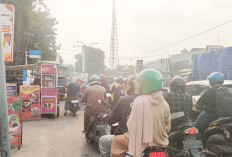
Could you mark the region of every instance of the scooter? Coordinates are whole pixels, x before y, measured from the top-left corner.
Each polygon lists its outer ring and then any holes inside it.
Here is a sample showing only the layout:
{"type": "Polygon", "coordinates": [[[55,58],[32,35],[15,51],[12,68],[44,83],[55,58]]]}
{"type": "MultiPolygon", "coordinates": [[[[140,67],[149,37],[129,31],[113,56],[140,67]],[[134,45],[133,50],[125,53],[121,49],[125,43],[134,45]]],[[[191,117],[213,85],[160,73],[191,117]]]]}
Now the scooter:
{"type": "Polygon", "coordinates": [[[194,127],[194,126],[189,119],[189,117],[184,115],[184,112],[177,112],[179,113],[174,113],[170,116],[172,116],[172,122],[175,126],[172,125],[172,129],[170,133],[169,134],[169,143],[167,151],[169,156],[172,157],[206,157],[205,153],[204,152],[202,141],[196,139],[196,135],[198,132],[197,128],[194,127]],[[177,123],[179,125],[175,125],[177,123]]]}
{"type": "Polygon", "coordinates": [[[75,97],[74,97],[72,98],[71,98],[70,102],[69,100],[68,110],[72,112],[74,117],[75,115],[76,117],[76,113],[79,109],[80,111],[80,106],[79,99],[75,97]]]}
{"type": "Polygon", "coordinates": [[[208,151],[209,151],[214,154],[212,155],[211,156],[217,157],[215,156],[231,157],[232,155],[232,117],[221,117],[216,120],[210,123],[208,127],[204,132],[204,145],[208,151]]]}

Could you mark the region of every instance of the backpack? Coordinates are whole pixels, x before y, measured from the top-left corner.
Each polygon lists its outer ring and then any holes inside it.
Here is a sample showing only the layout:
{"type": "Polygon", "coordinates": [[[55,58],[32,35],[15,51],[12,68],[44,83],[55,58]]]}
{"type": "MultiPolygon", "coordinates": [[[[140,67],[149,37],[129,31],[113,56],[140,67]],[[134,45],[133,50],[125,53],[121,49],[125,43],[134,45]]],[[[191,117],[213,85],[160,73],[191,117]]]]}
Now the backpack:
{"type": "Polygon", "coordinates": [[[229,89],[223,86],[219,86],[221,87],[213,87],[216,91],[216,103],[217,113],[219,117],[228,117],[232,116],[232,94],[229,90],[229,89]]]}

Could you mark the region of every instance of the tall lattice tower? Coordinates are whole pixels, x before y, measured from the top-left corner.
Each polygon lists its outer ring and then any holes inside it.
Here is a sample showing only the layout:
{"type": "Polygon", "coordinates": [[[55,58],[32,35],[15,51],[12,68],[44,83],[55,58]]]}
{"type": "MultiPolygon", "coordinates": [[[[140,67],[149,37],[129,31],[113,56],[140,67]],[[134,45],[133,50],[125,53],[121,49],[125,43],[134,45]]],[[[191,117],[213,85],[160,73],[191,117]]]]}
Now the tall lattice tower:
{"type": "Polygon", "coordinates": [[[118,45],[117,28],[116,11],[116,0],[113,0],[113,5],[112,22],[111,39],[110,50],[110,54],[109,65],[110,69],[114,69],[118,66],[119,62],[118,49],[118,45]]]}

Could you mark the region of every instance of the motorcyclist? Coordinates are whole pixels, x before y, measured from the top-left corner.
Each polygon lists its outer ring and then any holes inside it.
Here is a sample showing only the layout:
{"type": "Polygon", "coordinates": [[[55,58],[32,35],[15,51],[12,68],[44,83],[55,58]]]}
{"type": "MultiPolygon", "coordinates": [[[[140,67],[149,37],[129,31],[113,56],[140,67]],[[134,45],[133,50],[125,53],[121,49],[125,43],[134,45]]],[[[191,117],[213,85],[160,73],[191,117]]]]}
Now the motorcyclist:
{"type": "Polygon", "coordinates": [[[224,82],[224,76],[223,74],[218,72],[213,72],[215,73],[211,73],[208,77],[208,80],[211,87],[210,89],[206,90],[196,103],[194,103],[194,106],[197,108],[201,109],[202,111],[198,117],[196,121],[196,126],[200,133],[198,137],[200,139],[202,138],[203,132],[208,126],[211,122],[217,119],[216,94],[216,90],[213,88],[217,88],[221,87],[224,82]]]}
{"type": "Polygon", "coordinates": [[[112,88],[111,92],[112,94],[112,106],[116,106],[115,105],[120,98],[125,95],[124,92],[124,82],[123,78],[117,78],[117,80],[113,87],[112,88]]]}
{"type": "Polygon", "coordinates": [[[101,76],[101,85],[106,89],[106,93],[110,93],[110,88],[107,82],[107,79],[105,75],[101,75],[100,78],[101,76]]]}
{"type": "Polygon", "coordinates": [[[76,80],[77,79],[73,78],[72,77],[71,82],[68,86],[67,89],[67,98],[65,104],[65,111],[64,116],[68,115],[67,114],[68,106],[72,98],[77,97],[77,96],[80,91],[80,87],[77,83],[76,85],[76,80]]]}
{"type": "MultiPolygon", "coordinates": [[[[185,86],[186,82],[184,78],[182,77],[176,76],[178,77],[174,77],[170,82],[170,88],[171,92],[167,94],[167,96],[166,100],[169,105],[170,111],[171,113],[184,112],[184,114],[188,119],[191,112],[193,105],[193,103],[192,96],[186,93],[185,92],[185,86]]],[[[175,126],[182,123],[178,118],[178,121],[172,121],[172,126],[175,125],[175,126]]]]}
{"type": "Polygon", "coordinates": [[[93,75],[90,79],[90,87],[87,88],[84,94],[81,99],[80,103],[86,103],[86,108],[84,114],[84,128],[83,133],[86,133],[88,126],[89,122],[89,118],[93,115],[100,112],[104,112],[106,108],[105,106],[99,103],[99,100],[105,100],[106,98],[106,92],[105,88],[100,85],[101,84],[101,80],[99,76],[97,75],[93,75]]]}
{"type": "Polygon", "coordinates": [[[114,135],[106,135],[101,137],[99,141],[99,148],[101,156],[102,157],[108,157],[110,156],[111,144],[112,140],[116,134],[116,136],[121,135],[128,131],[126,123],[131,111],[131,105],[136,97],[137,97],[139,92],[138,88],[135,88],[135,78],[137,78],[133,75],[130,75],[127,79],[125,89],[126,87],[126,93],[127,95],[119,100],[109,115],[105,115],[104,118],[109,125],[119,122],[119,124],[117,128],[115,129],[114,134],[114,135]]]}
{"type": "Polygon", "coordinates": [[[167,146],[169,142],[168,139],[168,133],[170,130],[171,119],[169,106],[163,97],[161,89],[164,81],[163,77],[161,73],[155,70],[151,69],[148,69],[141,71],[137,78],[138,84],[139,82],[141,96],[139,96],[134,100],[130,117],[127,123],[129,134],[119,135],[120,136],[115,136],[112,142],[111,149],[111,157],[122,157],[126,152],[129,147],[129,151],[133,157],[141,157],[144,149],[149,146],[167,146]]]}
{"type": "Polygon", "coordinates": [[[85,92],[88,86],[88,80],[87,79],[83,79],[83,83],[81,85],[81,94],[83,95],[85,92]]]}

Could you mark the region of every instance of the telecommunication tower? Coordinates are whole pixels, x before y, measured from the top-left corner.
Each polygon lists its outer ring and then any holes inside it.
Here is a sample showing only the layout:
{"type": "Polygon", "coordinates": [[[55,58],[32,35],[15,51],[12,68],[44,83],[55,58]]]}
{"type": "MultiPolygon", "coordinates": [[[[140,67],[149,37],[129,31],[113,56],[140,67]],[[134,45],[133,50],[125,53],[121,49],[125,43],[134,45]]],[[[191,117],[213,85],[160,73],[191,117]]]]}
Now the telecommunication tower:
{"type": "Polygon", "coordinates": [[[110,54],[109,65],[110,69],[114,69],[118,66],[119,62],[118,49],[118,42],[117,31],[117,27],[116,10],[116,0],[113,0],[113,5],[112,22],[111,37],[110,50],[110,54]]]}

